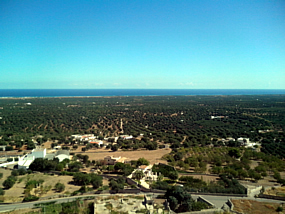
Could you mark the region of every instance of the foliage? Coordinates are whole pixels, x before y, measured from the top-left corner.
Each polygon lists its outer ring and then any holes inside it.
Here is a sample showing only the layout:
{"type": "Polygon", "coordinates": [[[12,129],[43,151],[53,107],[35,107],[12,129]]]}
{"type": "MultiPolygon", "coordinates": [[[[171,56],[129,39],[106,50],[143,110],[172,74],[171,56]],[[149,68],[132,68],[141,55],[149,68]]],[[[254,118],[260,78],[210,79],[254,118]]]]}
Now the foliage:
{"type": "Polygon", "coordinates": [[[170,173],[169,171],[168,177],[172,180],[177,180],[178,179],[178,175],[177,171],[171,171],[170,173]]]}
{"type": "Polygon", "coordinates": [[[102,186],[103,182],[102,177],[93,173],[87,174],[82,173],[78,172],[73,175],[73,180],[74,184],[78,185],[82,185],[86,186],[87,185],[92,184],[94,189],[96,189],[102,186]]]}
{"type": "Polygon", "coordinates": [[[29,167],[30,170],[34,171],[38,171],[42,172],[47,171],[55,170],[56,166],[59,164],[58,161],[54,160],[50,160],[42,158],[36,158],[29,167]]]}
{"type": "Polygon", "coordinates": [[[132,174],[134,175],[132,175],[134,179],[139,180],[143,178],[144,176],[144,175],[143,171],[139,170],[137,170],[132,174]]]}
{"type": "Polygon", "coordinates": [[[63,192],[65,188],[65,185],[61,183],[59,183],[59,182],[55,184],[55,188],[57,192],[63,192]]]}
{"type": "Polygon", "coordinates": [[[134,169],[131,165],[118,162],[114,165],[114,169],[117,171],[121,171],[124,176],[126,176],[130,175],[133,171],[134,169]]]}
{"type": "Polygon", "coordinates": [[[165,196],[169,201],[171,209],[176,212],[187,212],[191,211],[192,207],[192,205],[194,202],[194,201],[191,196],[186,190],[185,188],[178,186],[173,186],[173,187],[168,189],[165,194],[165,196]]]}
{"type": "Polygon", "coordinates": [[[151,183],[151,188],[154,189],[166,190],[170,188],[171,186],[165,181],[158,181],[156,182],[152,184],[151,183]]]}
{"type": "Polygon", "coordinates": [[[144,158],[139,158],[137,161],[136,165],[138,166],[136,167],[143,165],[149,165],[149,161],[144,158]]]}
{"type": "Polygon", "coordinates": [[[9,176],[3,183],[2,186],[3,184],[4,188],[9,189],[14,185],[17,179],[17,178],[13,176],[9,176]]]}
{"type": "Polygon", "coordinates": [[[125,178],[121,177],[120,177],[116,179],[111,178],[113,179],[110,179],[109,184],[109,188],[110,186],[111,190],[113,190],[117,192],[119,191],[117,190],[124,189],[124,185],[126,181],[125,178]]]}
{"type": "Polygon", "coordinates": [[[229,151],[229,156],[233,157],[238,158],[241,156],[239,149],[235,148],[231,148],[229,151]]]}
{"type": "Polygon", "coordinates": [[[166,177],[167,177],[177,174],[177,173],[174,167],[168,165],[162,164],[157,164],[159,165],[154,165],[152,169],[153,172],[157,172],[160,173],[166,177]]]}
{"type": "Polygon", "coordinates": [[[34,195],[30,195],[26,197],[24,197],[23,202],[27,202],[36,201],[40,198],[34,195]]]}
{"type": "Polygon", "coordinates": [[[83,167],[81,162],[72,162],[74,163],[69,163],[68,166],[70,172],[79,172],[80,168],[84,168],[83,167]]]}
{"type": "Polygon", "coordinates": [[[5,192],[1,187],[0,189],[0,195],[4,195],[5,193],[5,192]]]}

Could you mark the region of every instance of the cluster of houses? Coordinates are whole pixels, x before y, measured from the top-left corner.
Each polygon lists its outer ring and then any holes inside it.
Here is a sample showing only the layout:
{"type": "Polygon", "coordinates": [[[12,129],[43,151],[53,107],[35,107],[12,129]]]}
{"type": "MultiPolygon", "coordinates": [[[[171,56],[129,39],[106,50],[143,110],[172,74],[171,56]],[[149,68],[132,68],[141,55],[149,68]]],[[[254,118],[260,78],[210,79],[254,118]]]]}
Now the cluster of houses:
{"type": "MultiPolygon", "coordinates": [[[[135,173],[136,175],[137,171],[141,171],[143,173],[143,177],[140,180],[141,185],[145,187],[145,188],[149,188],[149,184],[145,181],[157,181],[159,174],[160,173],[154,172],[152,170],[153,165],[141,165],[136,169],[127,177],[131,178],[135,178],[135,173]]],[[[106,156],[104,159],[104,164],[107,165],[114,165],[117,163],[126,163],[124,164],[130,163],[131,160],[128,158],[119,156],[119,157],[110,156],[106,156]]]]}
{"type": "MultiPolygon", "coordinates": [[[[103,143],[103,140],[100,140],[98,136],[96,136],[93,134],[85,134],[83,135],[77,134],[75,135],[71,135],[71,137],[74,141],[78,141],[82,142],[87,141],[89,143],[94,144],[98,144],[100,147],[103,143]]],[[[133,136],[131,135],[121,135],[118,137],[114,137],[104,138],[104,141],[108,142],[110,140],[108,139],[113,139],[113,142],[117,142],[118,139],[129,140],[129,139],[133,139],[133,136]]]]}
{"type": "Polygon", "coordinates": [[[72,135],[71,137],[73,140],[82,142],[87,141],[89,143],[94,144],[98,144],[99,146],[103,144],[103,141],[98,139],[98,136],[94,136],[94,134],[88,134],[82,135],[76,134],[78,135],[72,135]]]}
{"type": "Polygon", "coordinates": [[[255,148],[255,146],[259,146],[262,144],[255,142],[251,142],[249,138],[243,138],[241,137],[236,140],[233,138],[230,137],[225,139],[223,138],[220,140],[224,143],[231,141],[236,141],[241,145],[239,146],[244,146],[246,148],[255,148]]]}

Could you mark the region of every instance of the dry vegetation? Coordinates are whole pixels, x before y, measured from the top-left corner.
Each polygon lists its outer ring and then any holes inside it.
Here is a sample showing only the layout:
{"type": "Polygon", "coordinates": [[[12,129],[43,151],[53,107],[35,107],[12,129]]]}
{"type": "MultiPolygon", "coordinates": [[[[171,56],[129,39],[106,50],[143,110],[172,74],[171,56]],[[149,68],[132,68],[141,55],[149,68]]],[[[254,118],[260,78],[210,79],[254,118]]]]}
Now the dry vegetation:
{"type": "Polygon", "coordinates": [[[234,205],[234,211],[235,211],[248,214],[274,214],[278,213],[276,210],[279,205],[278,203],[270,203],[260,202],[252,200],[232,200],[232,201],[234,205]]]}
{"type": "MultiPolygon", "coordinates": [[[[88,155],[89,156],[89,160],[102,160],[107,156],[113,156],[117,157],[119,156],[128,158],[131,160],[136,160],[142,157],[146,159],[151,163],[149,164],[153,164],[157,162],[166,163],[166,161],[161,159],[163,155],[167,154],[171,152],[171,149],[166,149],[148,150],[128,151],[124,151],[118,150],[120,151],[113,152],[110,150],[102,149],[99,149],[95,150],[89,150],[83,153],[84,155],[88,155]]],[[[75,154],[80,153],[81,153],[81,151],[79,147],[75,152],[75,154]]]]}
{"type": "Polygon", "coordinates": [[[273,187],[270,189],[265,190],[264,194],[272,195],[274,196],[278,196],[285,197],[285,188],[284,186],[282,187],[273,187]]]}
{"type": "MultiPolygon", "coordinates": [[[[17,176],[17,180],[15,184],[11,189],[5,190],[5,195],[3,196],[4,202],[8,203],[13,202],[20,202],[23,200],[24,196],[24,191],[26,183],[29,180],[40,180],[40,179],[44,180],[44,182],[41,186],[36,189],[35,190],[34,188],[32,193],[43,198],[48,198],[52,196],[60,195],[66,193],[68,194],[73,192],[79,189],[80,187],[81,186],[76,186],[68,183],[72,180],[72,176],[60,176],[56,175],[50,176],[52,175],[46,175],[42,173],[37,173],[35,174],[29,174],[21,176],[17,176]],[[58,182],[63,183],[65,186],[65,191],[61,193],[59,193],[54,190],[54,185],[58,182]]],[[[0,172],[3,173],[3,177],[0,181],[1,185],[5,179],[11,174],[11,170],[0,169],[0,172]]]]}

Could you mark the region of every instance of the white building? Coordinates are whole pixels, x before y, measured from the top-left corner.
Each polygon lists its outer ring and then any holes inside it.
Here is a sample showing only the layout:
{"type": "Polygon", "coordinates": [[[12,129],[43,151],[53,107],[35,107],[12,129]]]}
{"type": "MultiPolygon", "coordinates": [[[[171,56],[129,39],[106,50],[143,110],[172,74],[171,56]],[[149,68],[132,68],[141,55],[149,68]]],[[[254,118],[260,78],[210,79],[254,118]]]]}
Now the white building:
{"type": "Polygon", "coordinates": [[[34,160],[35,158],[34,156],[26,155],[25,156],[19,159],[18,165],[18,169],[25,168],[23,169],[28,169],[31,164],[34,160]]]}
{"type": "Polygon", "coordinates": [[[33,156],[36,158],[34,159],[39,158],[45,158],[46,154],[46,148],[43,148],[39,147],[37,148],[32,150],[31,154],[29,154],[29,156],[33,156]]]}
{"type": "Polygon", "coordinates": [[[120,135],[120,138],[124,140],[131,139],[134,137],[131,135],[120,135]]]}
{"type": "Polygon", "coordinates": [[[244,144],[250,143],[250,142],[249,138],[239,138],[238,137],[237,142],[241,143],[241,145],[246,145],[244,144]]]}

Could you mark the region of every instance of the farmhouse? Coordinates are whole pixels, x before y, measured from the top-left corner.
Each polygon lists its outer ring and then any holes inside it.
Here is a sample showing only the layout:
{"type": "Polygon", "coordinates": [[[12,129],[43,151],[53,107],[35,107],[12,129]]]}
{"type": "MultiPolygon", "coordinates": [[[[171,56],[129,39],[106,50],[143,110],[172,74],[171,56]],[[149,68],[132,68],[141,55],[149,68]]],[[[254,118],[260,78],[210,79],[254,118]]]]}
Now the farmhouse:
{"type": "Polygon", "coordinates": [[[107,165],[114,165],[118,162],[123,163],[128,163],[130,162],[129,158],[119,156],[119,157],[110,156],[106,156],[104,159],[104,164],[107,165]]]}

